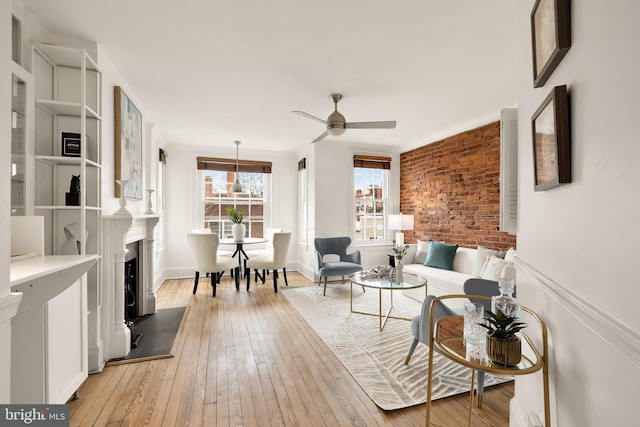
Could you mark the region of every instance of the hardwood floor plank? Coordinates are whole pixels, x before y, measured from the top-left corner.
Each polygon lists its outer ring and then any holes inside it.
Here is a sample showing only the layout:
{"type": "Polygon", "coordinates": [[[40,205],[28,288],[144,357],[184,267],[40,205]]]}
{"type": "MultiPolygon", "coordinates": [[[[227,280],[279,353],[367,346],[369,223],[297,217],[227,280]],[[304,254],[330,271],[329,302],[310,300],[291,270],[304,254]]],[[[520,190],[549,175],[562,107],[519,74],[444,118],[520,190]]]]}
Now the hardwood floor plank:
{"type": "MultiPolygon", "coordinates": [[[[157,293],[156,308],[188,307],[173,347],[173,358],[106,367],[101,374],[92,374],[79,389],[80,399],[70,402],[70,425],[193,426],[350,426],[424,426],[425,404],[394,411],[381,411],[371,400],[331,351],[281,294],[287,290],[283,285],[280,292],[274,294],[271,275],[267,276],[266,285],[252,283],[249,293],[243,286],[237,291],[230,277],[225,275],[217,290],[217,297],[213,299],[208,278],[201,279],[196,295],[192,295],[193,278],[167,280],[157,293]]],[[[486,388],[483,409],[474,409],[472,425],[484,427],[508,426],[509,401],[513,395],[513,382],[486,388]]],[[[467,422],[468,398],[467,393],[432,402],[432,426],[465,426],[467,422]]],[[[296,272],[288,272],[289,287],[317,286],[296,272]]]]}

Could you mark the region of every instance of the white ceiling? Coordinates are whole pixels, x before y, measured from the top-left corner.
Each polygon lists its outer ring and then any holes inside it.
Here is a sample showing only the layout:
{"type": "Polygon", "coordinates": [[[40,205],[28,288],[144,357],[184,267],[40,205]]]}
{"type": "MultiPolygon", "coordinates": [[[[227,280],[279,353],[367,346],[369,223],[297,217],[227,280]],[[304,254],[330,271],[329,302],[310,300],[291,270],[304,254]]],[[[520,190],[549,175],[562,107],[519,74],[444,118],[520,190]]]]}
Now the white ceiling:
{"type": "Polygon", "coordinates": [[[323,139],[388,146],[406,150],[497,119],[501,108],[516,106],[517,62],[515,19],[518,3],[513,0],[331,0],[320,1],[290,0],[257,1],[202,0],[22,0],[25,5],[56,34],[95,41],[102,45],[133,91],[132,99],[141,108],[145,121],[150,121],[172,142],[233,147],[232,140],[242,140],[242,147],[293,151],[306,148],[312,139],[324,132],[324,125],[291,113],[295,109],[325,119],[334,108],[328,94],[336,91],[345,95],[338,108],[348,121],[398,120],[397,129],[369,130],[347,130],[343,136],[323,139]]]}

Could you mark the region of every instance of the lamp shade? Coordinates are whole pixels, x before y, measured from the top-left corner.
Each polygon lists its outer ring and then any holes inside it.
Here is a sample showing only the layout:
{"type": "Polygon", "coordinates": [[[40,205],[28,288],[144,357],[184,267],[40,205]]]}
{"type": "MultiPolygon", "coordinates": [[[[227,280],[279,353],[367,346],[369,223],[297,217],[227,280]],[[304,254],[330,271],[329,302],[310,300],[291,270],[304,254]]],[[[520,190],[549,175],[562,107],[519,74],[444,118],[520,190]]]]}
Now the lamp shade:
{"type": "Polygon", "coordinates": [[[395,215],[389,215],[388,220],[389,218],[389,229],[396,230],[414,230],[414,215],[409,215],[397,214],[395,215]]]}

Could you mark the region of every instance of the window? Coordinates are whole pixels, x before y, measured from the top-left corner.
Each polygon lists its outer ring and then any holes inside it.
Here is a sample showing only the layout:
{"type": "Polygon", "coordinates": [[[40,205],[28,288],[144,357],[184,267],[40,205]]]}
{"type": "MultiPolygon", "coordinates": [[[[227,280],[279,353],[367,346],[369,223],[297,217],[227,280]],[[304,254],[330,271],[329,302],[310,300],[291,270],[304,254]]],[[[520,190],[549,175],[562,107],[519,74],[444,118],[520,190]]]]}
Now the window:
{"type": "Polygon", "coordinates": [[[204,227],[209,228],[223,238],[232,238],[231,228],[232,224],[228,219],[227,208],[231,206],[244,212],[243,222],[246,227],[246,237],[264,237],[264,225],[267,202],[266,196],[271,168],[271,162],[259,162],[239,161],[239,180],[243,188],[243,193],[236,194],[231,192],[231,188],[235,180],[235,160],[202,158],[198,157],[198,169],[203,171],[202,175],[203,185],[204,227]]]}
{"type": "Polygon", "coordinates": [[[386,157],[354,155],[354,241],[386,240],[386,228],[388,209],[388,186],[390,165],[391,159],[386,157]]]}
{"type": "Polygon", "coordinates": [[[308,214],[308,197],[306,160],[306,158],[302,158],[298,163],[298,218],[299,230],[298,234],[300,243],[305,244],[307,243],[308,214]]]}

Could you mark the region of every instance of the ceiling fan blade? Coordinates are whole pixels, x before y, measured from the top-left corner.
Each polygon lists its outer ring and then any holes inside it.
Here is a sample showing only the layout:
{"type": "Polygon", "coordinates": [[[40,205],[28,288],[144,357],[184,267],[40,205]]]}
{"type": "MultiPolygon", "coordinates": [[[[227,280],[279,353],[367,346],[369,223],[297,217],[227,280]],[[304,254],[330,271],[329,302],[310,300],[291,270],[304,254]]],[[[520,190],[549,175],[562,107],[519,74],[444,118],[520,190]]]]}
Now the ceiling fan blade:
{"type": "Polygon", "coordinates": [[[312,143],[318,142],[319,141],[323,139],[327,136],[329,135],[329,129],[322,134],[313,140],[312,143]]]}
{"type": "Polygon", "coordinates": [[[293,113],[295,113],[307,118],[309,118],[320,122],[326,125],[327,123],[325,120],[318,118],[307,113],[302,111],[293,111],[293,113]]]}
{"type": "Polygon", "coordinates": [[[350,129],[391,129],[396,127],[397,121],[373,121],[371,122],[349,122],[345,123],[345,128],[350,129]]]}

